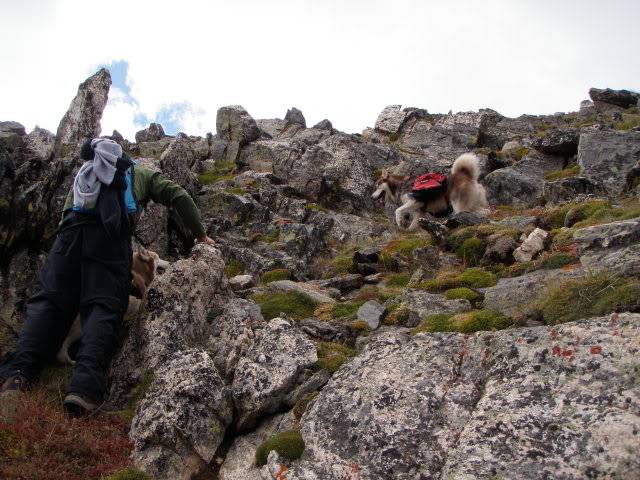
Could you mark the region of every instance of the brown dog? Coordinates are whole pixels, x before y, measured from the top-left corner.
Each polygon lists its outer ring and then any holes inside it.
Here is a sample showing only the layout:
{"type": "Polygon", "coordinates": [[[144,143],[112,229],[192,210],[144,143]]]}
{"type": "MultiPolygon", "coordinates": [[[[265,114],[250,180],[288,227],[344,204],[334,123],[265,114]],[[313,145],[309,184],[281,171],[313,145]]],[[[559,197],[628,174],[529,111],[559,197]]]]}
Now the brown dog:
{"type": "MultiPolygon", "coordinates": [[[[130,322],[138,312],[146,295],[147,289],[155,277],[156,272],[160,273],[169,266],[169,263],[159,258],[158,254],[140,247],[139,250],[133,253],[131,270],[132,276],[132,285],[139,295],[136,296],[130,295],[127,310],[124,316],[124,322],[130,322]]],[[[58,361],[72,365],[76,362],[69,357],[69,347],[82,336],[81,324],[79,315],[77,315],[57,355],[58,361]]]]}
{"type": "Polygon", "coordinates": [[[384,173],[377,183],[377,189],[372,195],[373,199],[384,201],[388,199],[398,204],[401,200],[404,204],[395,210],[396,223],[402,229],[406,213],[410,215],[411,221],[408,230],[416,230],[421,213],[427,212],[436,215],[447,211],[450,204],[455,213],[465,211],[483,213],[488,212],[488,204],[484,187],[478,182],[479,172],[479,163],[477,157],[470,152],[457,157],[452,167],[451,174],[447,177],[446,188],[439,191],[427,201],[423,201],[413,196],[411,190],[412,184],[407,177],[401,177],[384,173]]]}

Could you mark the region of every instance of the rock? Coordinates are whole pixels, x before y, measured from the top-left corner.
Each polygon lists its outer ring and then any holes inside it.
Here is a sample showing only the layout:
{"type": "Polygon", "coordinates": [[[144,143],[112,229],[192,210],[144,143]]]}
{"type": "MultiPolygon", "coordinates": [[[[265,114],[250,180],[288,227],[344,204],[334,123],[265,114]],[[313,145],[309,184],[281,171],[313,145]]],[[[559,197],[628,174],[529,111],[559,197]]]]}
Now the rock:
{"type": "Polygon", "coordinates": [[[137,143],[153,141],[158,141],[165,137],[165,133],[162,126],[157,123],[151,123],[148,128],[136,132],[135,137],[137,143]]]}
{"type": "Polygon", "coordinates": [[[102,68],[79,86],[77,95],[72,101],[68,110],[59,124],[56,136],[56,147],[66,144],[75,145],[89,138],[99,137],[101,131],[100,120],[108,99],[109,90],[112,82],[108,69],[102,68]]]}
{"type": "Polygon", "coordinates": [[[382,249],[378,246],[379,247],[369,247],[361,249],[355,252],[353,259],[354,263],[378,263],[380,253],[382,249]]]}
{"type": "Polygon", "coordinates": [[[333,132],[333,128],[332,124],[328,119],[324,119],[312,127],[315,129],[324,130],[331,132],[333,132]]]}
{"type": "Polygon", "coordinates": [[[399,326],[413,327],[417,326],[427,315],[438,314],[451,314],[470,310],[471,306],[468,300],[459,299],[453,300],[448,300],[442,295],[429,293],[423,290],[415,289],[408,289],[401,295],[393,299],[390,303],[395,304],[399,303],[403,305],[407,308],[409,315],[399,326]]]}
{"type": "Polygon", "coordinates": [[[300,110],[294,107],[290,108],[292,109],[287,110],[285,117],[285,121],[301,125],[306,128],[306,121],[304,116],[300,110]]]}
{"type": "Polygon", "coordinates": [[[546,203],[560,203],[570,201],[574,201],[582,197],[603,193],[601,189],[589,179],[581,176],[577,176],[557,180],[552,182],[546,182],[543,187],[543,196],[546,203]]]}
{"type": "Polygon", "coordinates": [[[390,105],[385,107],[379,115],[375,123],[375,129],[381,132],[389,134],[397,134],[408,115],[406,111],[401,110],[401,105],[390,105]]]}
{"type": "Polygon", "coordinates": [[[393,478],[399,480],[423,478],[488,478],[498,473],[506,478],[536,479],[556,476],[561,470],[567,478],[583,478],[587,469],[597,478],[604,478],[637,466],[635,431],[640,428],[640,412],[624,399],[630,398],[628,366],[633,360],[640,337],[640,315],[623,314],[616,317],[617,335],[612,334],[610,317],[604,317],[552,327],[542,327],[473,334],[420,334],[413,337],[396,331],[388,331],[369,340],[362,353],[336,373],[301,420],[301,430],[306,446],[303,458],[286,466],[288,480],[348,478],[393,478]],[[617,439],[609,451],[601,449],[603,434],[617,439]]]}
{"type": "Polygon", "coordinates": [[[588,269],[599,270],[605,269],[627,275],[640,275],[640,217],[635,219],[594,226],[580,229],[574,233],[574,238],[578,244],[580,259],[583,266],[588,269]]]}
{"type": "Polygon", "coordinates": [[[568,156],[576,155],[579,141],[579,131],[575,129],[557,129],[553,128],[545,132],[544,136],[535,140],[531,145],[536,149],[547,154],[554,154],[568,156]]]}
{"type": "Polygon", "coordinates": [[[484,185],[486,189],[489,202],[495,205],[511,205],[525,207],[533,207],[541,203],[544,180],[521,173],[511,167],[507,167],[493,171],[484,178],[484,185]]]}
{"type": "Polygon", "coordinates": [[[608,105],[614,105],[625,109],[638,103],[638,94],[625,90],[619,90],[590,88],[589,95],[597,108],[605,107],[608,105]]]}
{"type": "Polygon", "coordinates": [[[427,246],[425,247],[418,248],[413,251],[413,256],[417,263],[427,272],[435,273],[440,267],[441,263],[440,255],[440,251],[437,247],[433,246],[427,246]]]}
{"type": "Polygon", "coordinates": [[[286,403],[289,407],[293,407],[307,395],[311,393],[319,390],[328,382],[331,377],[331,373],[327,369],[323,369],[316,372],[312,375],[306,381],[288,395],[286,403]]]}
{"type": "Polygon", "coordinates": [[[565,279],[574,278],[585,274],[581,269],[567,271],[560,269],[553,270],[539,270],[516,277],[499,279],[496,286],[479,289],[484,295],[483,308],[497,311],[513,318],[519,317],[528,310],[529,304],[536,300],[543,291],[549,286],[565,279]]]}
{"type": "Polygon", "coordinates": [[[224,304],[209,311],[207,315],[207,320],[210,325],[208,337],[206,341],[206,348],[210,353],[218,370],[226,381],[231,381],[239,360],[246,355],[253,347],[258,330],[264,327],[266,323],[261,313],[260,306],[250,301],[237,298],[230,298],[224,304]]]}
{"type": "Polygon", "coordinates": [[[0,133],[10,133],[22,136],[26,135],[25,127],[18,122],[14,121],[0,121],[0,133]]]}
{"type": "Polygon", "coordinates": [[[378,328],[384,315],[385,311],[385,307],[376,301],[374,300],[369,300],[359,307],[357,311],[357,318],[359,321],[363,321],[367,323],[372,331],[378,328]]]}
{"type": "Polygon", "coordinates": [[[274,318],[256,336],[253,348],[239,361],[235,371],[232,386],[234,404],[237,412],[236,429],[241,430],[251,428],[260,417],[275,412],[280,408],[289,392],[295,388],[302,370],[309,367],[318,360],[315,345],[299,330],[289,322],[280,318],[274,318]]]}
{"type": "Polygon", "coordinates": [[[438,244],[442,245],[446,243],[446,239],[450,230],[440,221],[431,215],[427,211],[423,215],[418,221],[419,226],[431,234],[438,244]]]}
{"type": "Polygon", "coordinates": [[[210,462],[223,439],[227,426],[231,423],[233,414],[230,392],[224,385],[207,353],[193,349],[177,353],[168,359],[167,363],[155,372],[152,383],[147,393],[138,405],[131,429],[130,436],[134,444],[133,458],[136,466],[157,479],[188,479],[210,462]]]}
{"type": "Polygon", "coordinates": [[[47,130],[36,126],[33,131],[26,136],[25,143],[30,155],[42,162],[47,163],[51,160],[54,153],[55,137],[52,133],[47,130]]]}
{"type": "Polygon", "coordinates": [[[289,280],[277,280],[267,284],[268,290],[283,292],[296,292],[304,294],[316,302],[321,303],[335,303],[335,299],[331,295],[330,291],[313,283],[296,282],[289,280]]]}
{"type": "Polygon", "coordinates": [[[513,251],[513,256],[515,260],[521,263],[528,262],[532,260],[534,256],[545,248],[545,245],[550,233],[537,227],[533,232],[531,232],[521,246],[513,251]]]}
{"type": "Polygon", "coordinates": [[[146,248],[159,254],[161,258],[164,258],[168,252],[168,209],[164,206],[150,201],[136,223],[136,236],[138,241],[146,248]]]}
{"type": "Polygon", "coordinates": [[[513,216],[509,217],[493,222],[495,224],[516,229],[517,230],[524,230],[532,226],[536,226],[538,221],[538,217],[525,215],[524,216],[518,215],[513,216]]]}
{"type": "Polygon", "coordinates": [[[314,338],[329,342],[345,342],[350,336],[348,329],[345,325],[325,321],[312,318],[307,318],[299,321],[298,323],[302,331],[314,338]]]}
{"type": "Polygon", "coordinates": [[[490,265],[496,263],[502,263],[509,264],[513,262],[513,252],[518,248],[518,244],[511,236],[507,235],[496,234],[488,237],[486,241],[486,245],[484,254],[481,260],[481,265],[490,265]]]}
{"type": "Polygon", "coordinates": [[[334,277],[320,282],[320,286],[324,288],[334,288],[339,290],[344,293],[360,288],[364,283],[364,279],[362,275],[358,274],[346,274],[340,276],[334,277]]]}
{"type": "Polygon", "coordinates": [[[452,229],[464,226],[469,226],[489,223],[489,220],[484,216],[474,212],[459,212],[448,216],[445,222],[445,226],[450,229],[452,229]]]}
{"type": "Polygon", "coordinates": [[[581,168],[582,175],[586,178],[599,185],[610,195],[619,195],[623,193],[626,187],[627,176],[635,166],[640,156],[640,132],[596,131],[581,133],[578,151],[578,163],[581,168]]]}
{"type": "Polygon", "coordinates": [[[136,320],[132,324],[122,346],[113,359],[109,375],[111,388],[108,402],[115,407],[127,404],[130,391],[147,373],[152,372],[168,362],[176,352],[184,351],[194,347],[201,348],[212,330],[207,318],[211,310],[228,302],[230,294],[224,275],[224,262],[218,249],[208,245],[198,244],[193,247],[190,257],[173,262],[162,275],[157,276],[149,287],[144,305],[136,320]]]}
{"type": "Polygon", "coordinates": [[[192,169],[198,160],[191,141],[184,133],[179,133],[172,141],[160,157],[160,165],[164,175],[184,187],[194,198],[199,185],[196,175],[192,169]]]}
{"type": "Polygon", "coordinates": [[[368,275],[364,278],[364,283],[367,284],[376,284],[381,282],[384,278],[383,274],[381,273],[376,273],[368,275]]]}
{"type": "Polygon", "coordinates": [[[255,285],[254,279],[252,275],[248,275],[237,275],[229,279],[229,284],[231,288],[235,291],[244,290],[251,287],[255,285]]]}
{"type": "Polygon", "coordinates": [[[229,145],[226,150],[225,159],[231,161],[235,161],[238,155],[239,149],[243,146],[259,138],[260,131],[255,121],[242,106],[236,105],[234,106],[228,106],[218,109],[216,121],[216,129],[218,136],[227,141],[229,145]]]}
{"type": "Polygon", "coordinates": [[[264,420],[253,432],[235,438],[224,459],[224,461],[218,473],[219,480],[261,480],[259,469],[255,466],[255,453],[257,448],[264,442],[277,433],[289,430],[293,428],[293,416],[289,413],[287,414],[278,414],[264,420]]]}
{"type": "Polygon", "coordinates": [[[580,102],[579,113],[582,115],[591,115],[594,109],[594,103],[590,100],[584,100],[580,102]]]}

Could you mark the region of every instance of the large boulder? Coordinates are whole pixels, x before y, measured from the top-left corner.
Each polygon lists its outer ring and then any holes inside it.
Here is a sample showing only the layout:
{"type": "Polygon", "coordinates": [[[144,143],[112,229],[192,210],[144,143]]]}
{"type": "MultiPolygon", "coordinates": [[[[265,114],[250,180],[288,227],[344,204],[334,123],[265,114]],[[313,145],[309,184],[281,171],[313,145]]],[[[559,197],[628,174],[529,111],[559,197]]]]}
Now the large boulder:
{"type": "Polygon", "coordinates": [[[596,131],[581,133],[578,151],[578,161],[583,176],[597,184],[601,185],[610,195],[619,195],[623,193],[627,185],[627,176],[635,166],[640,158],[640,132],[596,131]]]}
{"type": "Polygon", "coordinates": [[[241,147],[259,138],[260,134],[260,130],[255,121],[243,107],[239,105],[220,107],[222,108],[218,109],[216,121],[216,130],[219,137],[229,143],[225,153],[225,159],[231,161],[235,161],[241,147]]]}
{"type": "Polygon", "coordinates": [[[279,409],[285,401],[287,394],[294,389],[301,380],[302,371],[314,364],[318,359],[315,345],[291,322],[278,317],[268,323],[256,336],[253,347],[239,361],[236,367],[231,387],[237,416],[235,421],[238,431],[253,427],[258,419],[279,409]]]}
{"type": "Polygon", "coordinates": [[[542,200],[542,196],[544,180],[539,177],[528,175],[517,170],[511,167],[507,167],[493,171],[486,176],[483,181],[489,202],[494,205],[511,205],[525,207],[532,207],[540,204],[542,200]]]}
{"type": "Polygon", "coordinates": [[[600,187],[590,180],[582,176],[577,176],[560,179],[552,182],[546,182],[543,187],[543,196],[546,203],[561,203],[569,201],[574,201],[579,198],[604,193],[600,187]]]}
{"type": "Polygon", "coordinates": [[[161,140],[165,135],[163,128],[160,124],[156,123],[151,123],[148,128],[136,132],[135,137],[137,143],[161,140]]]}
{"type": "Polygon", "coordinates": [[[375,123],[375,129],[386,134],[397,134],[409,114],[406,110],[402,110],[400,105],[390,105],[385,107],[379,115],[375,123]]]}
{"type": "Polygon", "coordinates": [[[68,110],[59,124],[56,137],[56,146],[67,144],[75,145],[86,139],[99,136],[101,131],[100,120],[108,99],[109,90],[112,82],[110,73],[107,69],[103,68],[79,85],[77,96],[72,101],[68,110]]]}
{"type": "Polygon", "coordinates": [[[207,353],[197,349],[192,349],[174,353],[154,374],[150,388],[138,405],[132,424],[130,436],[134,444],[133,458],[136,465],[157,480],[187,480],[191,478],[210,462],[222,441],[227,427],[232,422],[233,410],[230,393],[219,376],[212,360],[207,353]]]}
{"type": "Polygon", "coordinates": [[[286,122],[298,124],[306,128],[306,122],[305,118],[303,114],[300,110],[295,107],[290,108],[292,109],[287,110],[285,117],[286,122]]]}
{"type": "Polygon", "coordinates": [[[397,330],[379,334],[369,341],[361,354],[337,371],[301,420],[301,432],[306,445],[302,460],[287,464],[287,480],[348,478],[413,480],[419,478],[455,478],[460,479],[500,477],[526,479],[555,478],[560,471],[565,479],[606,478],[640,469],[636,451],[640,412],[634,400],[640,393],[634,368],[640,335],[640,314],[619,314],[555,326],[461,335],[455,333],[407,335],[397,330]]]}
{"type": "Polygon", "coordinates": [[[586,269],[600,270],[605,269],[627,275],[640,275],[640,217],[630,220],[616,222],[579,229],[573,235],[578,245],[581,262],[586,269]]]}
{"type": "Polygon", "coordinates": [[[640,96],[636,93],[625,90],[620,90],[591,88],[589,91],[589,95],[597,108],[606,107],[608,105],[612,105],[623,108],[627,108],[636,105],[640,96]]]}
{"type": "Polygon", "coordinates": [[[189,137],[180,132],[172,141],[160,157],[160,167],[166,176],[179,184],[194,196],[198,189],[198,181],[193,169],[198,159],[193,142],[189,137]]]}
{"type": "Polygon", "coordinates": [[[470,310],[471,306],[468,300],[461,299],[449,300],[443,295],[429,293],[423,290],[415,289],[407,289],[403,294],[390,301],[388,305],[400,304],[400,308],[405,308],[408,315],[399,322],[400,326],[414,327],[423,319],[428,315],[435,314],[452,314],[470,310]]]}
{"type": "Polygon", "coordinates": [[[556,129],[554,128],[547,131],[541,138],[537,138],[533,143],[532,146],[543,153],[552,154],[556,154],[566,156],[571,156],[576,154],[579,140],[579,132],[575,129],[556,129]]]}

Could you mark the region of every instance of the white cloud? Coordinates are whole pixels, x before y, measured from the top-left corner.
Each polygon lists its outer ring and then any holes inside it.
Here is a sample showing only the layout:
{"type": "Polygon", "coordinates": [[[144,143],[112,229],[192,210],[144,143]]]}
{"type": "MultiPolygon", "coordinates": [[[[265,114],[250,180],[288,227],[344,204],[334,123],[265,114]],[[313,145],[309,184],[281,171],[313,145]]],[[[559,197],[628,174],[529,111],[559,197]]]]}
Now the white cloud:
{"type": "Polygon", "coordinates": [[[136,131],[140,130],[140,126],[135,124],[134,119],[138,111],[137,105],[130,102],[123,91],[113,86],[110,90],[108,102],[103,113],[103,117],[101,123],[103,135],[111,135],[113,130],[117,130],[128,140],[134,141],[136,131]]]}
{"type": "MultiPolygon", "coordinates": [[[[640,63],[635,60],[640,46],[640,3],[634,0],[610,2],[607,6],[594,0],[521,0],[452,1],[386,0],[286,0],[184,1],[178,4],[167,0],[143,1],[112,0],[107,7],[78,0],[13,2],[1,0],[0,43],[12,46],[1,50],[0,102],[2,118],[22,121],[29,129],[37,123],[54,131],[80,83],[97,65],[124,58],[129,64],[131,95],[137,100],[139,111],[151,119],[166,105],[188,102],[196,109],[180,118],[182,128],[192,135],[215,130],[215,112],[221,105],[242,104],[256,118],[282,117],[290,106],[300,107],[310,125],[328,117],[338,129],[355,132],[373,124],[379,111],[389,103],[423,107],[434,113],[490,107],[511,116],[527,113],[550,113],[575,109],[591,86],[640,89],[640,63]]],[[[131,105],[113,100],[105,112],[104,131],[115,128],[128,136],[132,130],[131,105]]]]}

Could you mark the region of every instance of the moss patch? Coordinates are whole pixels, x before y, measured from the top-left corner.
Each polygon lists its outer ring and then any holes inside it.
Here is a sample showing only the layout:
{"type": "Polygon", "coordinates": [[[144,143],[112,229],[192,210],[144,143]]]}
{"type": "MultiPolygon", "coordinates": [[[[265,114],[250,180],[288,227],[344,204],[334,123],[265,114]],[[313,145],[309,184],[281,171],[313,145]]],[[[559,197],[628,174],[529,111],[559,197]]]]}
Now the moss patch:
{"type": "Polygon", "coordinates": [[[577,263],[580,260],[575,252],[566,251],[561,251],[557,252],[546,253],[541,257],[533,261],[521,263],[516,263],[501,270],[499,276],[502,277],[513,277],[518,276],[538,270],[543,269],[555,269],[564,267],[564,266],[577,263]]]}
{"type": "Polygon", "coordinates": [[[291,273],[288,269],[282,268],[274,269],[266,272],[261,275],[261,281],[264,285],[270,283],[274,281],[283,280],[287,280],[291,278],[291,273]]]}
{"type": "Polygon", "coordinates": [[[352,358],[356,353],[354,349],[342,344],[333,342],[317,342],[317,348],[318,360],[315,366],[318,369],[325,369],[334,374],[342,364],[352,358]]]}
{"type": "Polygon", "coordinates": [[[229,278],[242,274],[245,270],[245,264],[235,259],[231,259],[226,262],[224,272],[225,270],[225,275],[229,278]]]}
{"type": "Polygon", "coordinates": [[[599,208],[596,208],[589,212],[585,219],[574,224],[574,228],[581,228],[596,225],[603,224],[635,218],[640,216],[640,201],[636,200],[630,200],[618,206],[612,206],[608,204],[603,205],[599,208]]]}
{"type": "Polygon", "coordinates": [[[503,315],[497,312],[490,310],[472,310],[474,311],[459,313],[454,315],[444,314],[429,315],[416,327],[411,332],[413,335],[424,332],[450,332],[471,333],[479,331],[487,331],[504,329],[511,325],[511,321],[503,315]]]}
{"type": "Polygon", "coordinates": [[[279,433],[273,436],[258,447],[256,451],[255,460],[257,466],[262,466],[266,464],[269,453],[274,450],[281,456],[290,460],[295,460],[300,458],[304,452],[305,446],[303,438],[298,430],[291,430],[279,433]]]}
{"type": "Polygon", "coordinates": [[[327,209],[316,203],[308,203],[305,205],[305,209],[312,211],[321,212],[328,212],[328,209],[327,209]]]}
{"type": "Polygon", "coordinates": [[[150,476],[143,472],[139,470],[135,469],[126,469],[114,473],[108,476],[103,478],[103,480],[152,480],[150,476]]]}
{"type": "Polygon", "coordinates": [[[480,288],[494,286],[497,282],[497,277],[495,273],[479,268],[470,268],[460,273],[453,273],[449,272],[438,275],[435,279],[424,281],[417,286],[419,288],[431,291],[440,291],[459,287],[476,288],[480,288]]]}
{"type": "Polygon", "coordinates": [[[595,316],[599,316],[618,311],[637,310],[640,305],[640,280],[623,278],[607,272],[601,272],[578,279],[566,280],[550,287],[542,294],[533,307],[542,311],[546,324],[557,324],[595,316]]]}
{"type": "Polygon", "coordinates": [[[382,249],[380,255],[380,260],[381,264],[388,268],[392,267],[394,263],[392,258],[395,254],[399,254],[406,258],[409,261],[413,260],[413,251],[418,248],[423,248],[432,244],[432,238],[428,235],[421,235],[411,234],[391,240],[382,249]]]}
{"type": "Polygon", "coordinates": [[[465,262],[466,265],[475,266],[479,263],[485,251],[485,246],[482,240],[475,237],[465,239],[462,243],[455,251],[456,255],[465,262]]]}
{"type": "Polygon", "coordinates": [[[551,172],[545,174],[545,179],[548,181],[553,181],[557,180],[576,176],[580,174],[580,168],[578,164],[574,164],[568,166],[563,169],[551,172]]]}
{"type": "Polygon", "coordinates": [[[585,219],[591,216],[601,209],[609,206],[609,202],[605,200],[594,200],[589,202],[577,203],[569,203],[546,210],[542,215],[544,223],[551,228],[560,228],[564,226],[566,216],[569,211],[573,211],[574,217],[578,215],[585,219]]]}
{"type": "Polygon", "coordinates": [[[265,319],[269,320],[274,318],[283,313],[295,319],[300,319],[312,316],[315,309],[319,304],[305,294],[298,292],[265,292],[253,296],[252,299],[261,306],[261,311],[265,319]]]}
{"type": "Polygon", "coordinates": [[[269,244],[273,243],[279,240],[280,234],[280,228],[276,228],[264,234],[259,234],[252,238],[255,241],[260,241],[269,244]]]}
{"type": "Polygon", "coordinates": [[[331,313],[331,318],[355,318],[358,308],[365,302],[360,301],[358,302],[338,303],[332,306],[331,313]]]}
{"type": "Polygon", "coordinates": [[[408,319],[410,315],[410,311],[406,304],[402,303],[398,303],[391,306],[387,309],[387,314],[382,322],[386,325],[401,325],[405,324],[408,319]]]}
{"type": "Polygon", "coordinates": [[[445,297],[450,300],[459,299],[463,299],[467,300],[472,303],[474,303],[481,299],[481,295],[478,293],[468,288],[463,287],[456,288],[450,289],[445,292],[445,297]]]}
{"type": "Polygon", "coordinates": [[[236,166],[235,162],[229,161],[219,161],[215,163],[214,168],[199,175],[197,180],[203,185],[207,185],[216,183],[221,181],[234,179],[236,166]]]}
{"type": "Polygon", "coordinates": [[[389,287],[406,287],[411,279],[411,275],[408,273],[397,273],[395,274],[391,274],[387,276],[385,280],[385,284],[389,287]]]}

